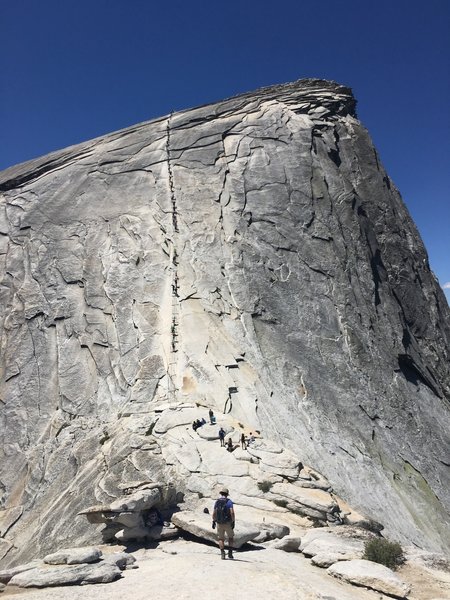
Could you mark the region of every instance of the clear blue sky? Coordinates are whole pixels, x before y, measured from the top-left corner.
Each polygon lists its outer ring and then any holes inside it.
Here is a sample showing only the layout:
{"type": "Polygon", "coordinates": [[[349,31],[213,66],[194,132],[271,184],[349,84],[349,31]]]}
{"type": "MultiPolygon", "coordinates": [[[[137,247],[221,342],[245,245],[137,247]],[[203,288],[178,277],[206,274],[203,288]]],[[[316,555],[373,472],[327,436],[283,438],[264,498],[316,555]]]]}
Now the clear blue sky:
{"type": "Polygon", "coordinates": [[[450,284],[450,0],[227,0],[219,3],[212,0],[0,0],[1,37],[0,44],[0,169],[97,136],[180,109],[202,104],[263,86],[308,77],[329,78],[352,87],[358,101],[358,115],[369,130],[386,169],[400,191],[420,231],[429,253],[431,265],[442,285],[450,284]]]}

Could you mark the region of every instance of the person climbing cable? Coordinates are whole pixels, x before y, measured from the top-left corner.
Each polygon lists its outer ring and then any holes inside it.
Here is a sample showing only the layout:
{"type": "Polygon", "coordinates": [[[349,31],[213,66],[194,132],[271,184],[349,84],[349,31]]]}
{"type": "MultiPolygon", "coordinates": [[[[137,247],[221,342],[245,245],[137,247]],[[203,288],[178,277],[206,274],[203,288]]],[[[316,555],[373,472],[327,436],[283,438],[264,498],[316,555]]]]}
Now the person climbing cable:
{"type": "Polygon", "coordinates": [[[221,553],[221,559],[225,559],[225,535],[228,537],[228,558],[233,559],[234,530],[235,524],[235,518],[234,505],[231,499],[228,498],[229,494],[229,490],[227,488],[223,488],[220,492],[220,496],[216,501],[214,505],[212,527],[214,530],[217,523],[217,532],[218,542],[221,553]]]}

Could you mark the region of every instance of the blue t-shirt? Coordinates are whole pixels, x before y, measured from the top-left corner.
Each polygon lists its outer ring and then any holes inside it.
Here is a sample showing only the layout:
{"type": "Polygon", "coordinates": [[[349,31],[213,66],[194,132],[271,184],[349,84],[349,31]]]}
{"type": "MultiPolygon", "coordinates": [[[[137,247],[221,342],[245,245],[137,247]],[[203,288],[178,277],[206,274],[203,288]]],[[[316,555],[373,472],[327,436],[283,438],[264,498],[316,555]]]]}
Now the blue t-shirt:
{"type": "MultiPolygon", "coordinates": [[[[229,517],[229,519],[227,520],[231,521],[232,519],[231,513],[230,512],[232,508],[233,510],[233,503],[231,499],[227,498],[225,505],[225,508],[228,509],[229,517]]],[[[214,507],[214,511],[218,510],[217,509],[218,503],[226,497],[222,496],[217,500],[216,501],[214,507]]]]}

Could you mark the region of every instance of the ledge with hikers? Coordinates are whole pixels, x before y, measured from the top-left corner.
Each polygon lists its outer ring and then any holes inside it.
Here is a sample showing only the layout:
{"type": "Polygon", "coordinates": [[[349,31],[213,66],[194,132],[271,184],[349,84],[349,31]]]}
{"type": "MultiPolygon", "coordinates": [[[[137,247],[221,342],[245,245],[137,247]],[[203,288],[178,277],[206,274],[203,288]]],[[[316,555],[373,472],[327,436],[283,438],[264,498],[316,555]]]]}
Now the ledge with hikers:
{"type": "Polygon", "coordinates": [[[150,471],[147,478],[123,484],[124,496],[106,505],[97,505],[83,511],[91,524],[106,523],[106,528],[102,531],[105,541],[124,542],[131,540],[171,540],[180,536],[194,543],[203,542],[220,548],[212,551],[220,561],[241,558],[241,552],[269,547],[292,552],[300,552],[300,544],[311,529],[312,539],[319,527],[333,538],[333,545],[358,528],[350,546],[361,545],[360,530],[379,532],[382,526],[355,511],[334,493],[330,482],[309,466],[304,466],[298,455],[278,442],[267,438],[258,428],[255,420],[249,423],[230,414],[210,414],[207,407],[184,403],[179,406],[168,406],[161,409],[153,428],[152,433],[165,461],[171,466],[169,482],[157,480],[161,475],[157,461],[153,477],[150,471]],[[351,527],[343,529],[338,541],[335,537],[341,524],[351,527]],[[236,505],[239,518],[236,522],[236,505]]]}
{"type": "Polygon", "coordinates": [[[218,542],[221,554],[221,559],[225,559],[226,555],[225,550],[225,536],[227,537],[228,545],[228,558],[233,559],[234,530],[235,524],[235,515],[233,502],[229,497],[229,491],[227,488],[223,488],[220,492],[220,496],[214,503],[212,527],[214,530],[217,526],[217,534],[218,542]]]}

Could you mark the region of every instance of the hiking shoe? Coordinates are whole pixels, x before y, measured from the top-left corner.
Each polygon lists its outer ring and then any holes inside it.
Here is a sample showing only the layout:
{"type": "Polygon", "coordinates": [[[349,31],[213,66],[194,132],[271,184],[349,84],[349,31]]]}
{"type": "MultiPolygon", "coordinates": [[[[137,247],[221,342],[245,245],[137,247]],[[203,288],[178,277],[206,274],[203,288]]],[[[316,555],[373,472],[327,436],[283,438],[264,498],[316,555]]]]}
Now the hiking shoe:
{"type": "Polygon", "coordinates": [[[229,559],[233,559],[233,553],[231,549],[229,549],[228,552],[228,557],[229,559]]]}
{"type": "Polygon", "coordinates": [[[221,559],[224,560],[225,558],[225,552],[223,549],[221,552],[221,559]]]}

